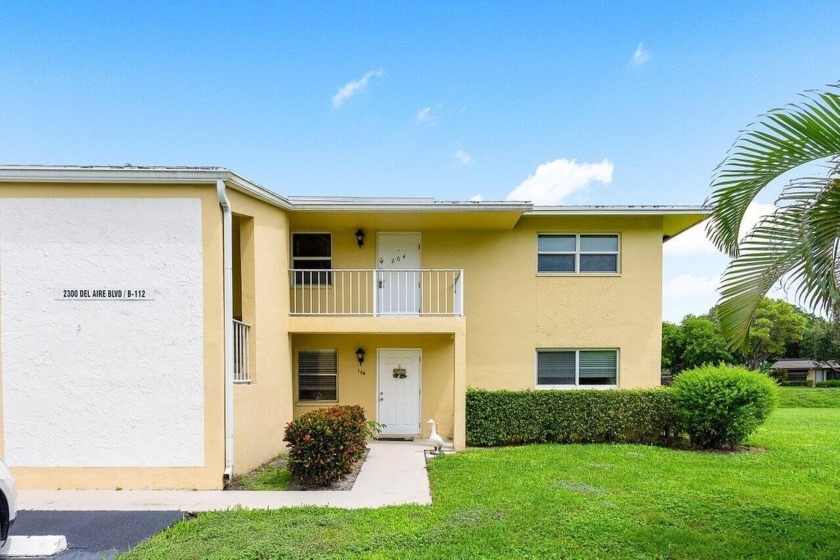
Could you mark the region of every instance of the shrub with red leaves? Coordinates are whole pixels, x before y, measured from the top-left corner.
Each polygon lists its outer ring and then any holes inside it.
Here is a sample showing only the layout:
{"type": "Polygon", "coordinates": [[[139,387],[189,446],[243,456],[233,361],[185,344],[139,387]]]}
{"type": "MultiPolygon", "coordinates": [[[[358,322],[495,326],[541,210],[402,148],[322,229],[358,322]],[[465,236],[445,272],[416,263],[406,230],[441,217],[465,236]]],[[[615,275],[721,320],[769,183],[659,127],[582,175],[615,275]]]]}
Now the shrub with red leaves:
{"type": "Polygon", "coordinates": [[[330,408],[311,411],[294,420],[286,425],[284,439],[290,446],[288,465],[292,477],[303,484],[328,486],[333,481],[350,472],[354,464],[363,456],[368,432],[363,408],[357,405],[351,406],[334,406],[330,408]]]}

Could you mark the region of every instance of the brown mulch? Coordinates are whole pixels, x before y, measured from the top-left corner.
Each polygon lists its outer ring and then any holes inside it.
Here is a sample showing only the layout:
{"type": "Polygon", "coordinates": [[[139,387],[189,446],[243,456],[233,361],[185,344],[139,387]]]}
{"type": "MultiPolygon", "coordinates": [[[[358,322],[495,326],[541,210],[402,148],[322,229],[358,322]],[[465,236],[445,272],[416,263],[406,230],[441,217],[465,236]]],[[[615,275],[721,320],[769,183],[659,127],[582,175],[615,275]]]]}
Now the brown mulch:
{"type": "Polygon", "coordinates": [[[742,446],[726,447],[719,449],[699,449],[690,445],[687,439],[682,439],[665,448],[684,451],[707,454],[719,454],[723,455],[744,454],[763,454],[768,452],[767,448],[748,446],[742,446]]]}
{"type": "Polygon", "coordinates": [[[698,451],[702,453],[721,454],[725,455],[734,454],[763,454],[768,452],[766,448],[747,446],[734,446],[736,447],[719,449],[702,450],[698,451]]]}

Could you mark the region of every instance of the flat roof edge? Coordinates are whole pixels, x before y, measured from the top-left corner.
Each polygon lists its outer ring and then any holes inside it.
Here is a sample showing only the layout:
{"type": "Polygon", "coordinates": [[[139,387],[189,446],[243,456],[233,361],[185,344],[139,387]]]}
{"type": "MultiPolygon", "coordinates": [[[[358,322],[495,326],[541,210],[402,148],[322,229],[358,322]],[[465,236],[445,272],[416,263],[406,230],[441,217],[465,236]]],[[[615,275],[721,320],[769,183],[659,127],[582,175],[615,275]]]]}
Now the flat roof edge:
{"type": "Polygon", "coordinates": [[[431,198],[419,197],[322,197],[306,196],[286,198],[223,167],[130,166],[0,165],[0,182],[91,183],[163,184],[214,183],[219,180],[225,181],[230,187],[287,210],[299,212],[517,212],[526,215],[540,216],[607,215],[687,215],[706,216],[711,213],[711,208],[703,206],[675,205],[635,205],[539,206],[526,201],[437,201],[431,198]]]}
{"type": "Polygon", "coordinates": [[[693,205],[628,205],[626,206],[535,206],[529,215],[709,215],[712,210],[709,206],[693,205]]]}
{"type": "Polygon", "coordinates": [[[531,210],[532,206],[527,203],[477,203],[465,201],[449,203],[443,202],[372,203],[360,203],[356,202],[348,203],[337,202],[333,203],[300,203],[292,202],[292,210],[296,212],[432,212],[511,212],[524,213],[531,210]]]}
{"type": "Polygon", "coordinates": [[[213,184],[220,179],[231,187],[249,194],[268,203],[287,209],[292,206],[287,199],[225,168],[219,167],[142,167],[78,166],[32,166],[0,165],[0,182],[57,183],[117,183],[140,184],[144,183],[161,184],[213,184]]]}
{"type": "Polygon", "coordinates": [[[1,165],[0,170],[0,181],[7,182],[13,181],[30,182],[77,182],[81,181],[98,183],[109,182],[128,182],[132,183],[149,182],[208,182],[226,178],[232,174],[228,169],[217,167],[134,167],[88,166],[27,166],[1,165]]]}

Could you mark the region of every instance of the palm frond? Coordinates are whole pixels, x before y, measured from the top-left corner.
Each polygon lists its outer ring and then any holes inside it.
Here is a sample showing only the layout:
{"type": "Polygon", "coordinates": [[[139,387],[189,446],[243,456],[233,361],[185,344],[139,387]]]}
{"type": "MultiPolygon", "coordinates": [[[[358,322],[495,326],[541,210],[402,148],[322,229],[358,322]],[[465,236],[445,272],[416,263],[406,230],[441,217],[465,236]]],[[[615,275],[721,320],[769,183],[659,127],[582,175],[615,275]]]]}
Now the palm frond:
{"type": "MultiPolygon", "coordinates": [[[[773,110],[762,116],[759,121],[741,134],[717,168],[712,181],[712,193],[705,203],[713,208],[707,227],[708,236],[718,248],[734,257],[739,254],[739,229],[748,205],[770,182],[784,173],[804,164],[840,154],[840,96],[833,91],[807,92],[804,101],[773,110]]],[[[840,84],[830,87],[840,88],[840,84]]]]}
{"type": "Polygon", "coordinates": [[[780,195],[775,212],[758,223],[740,243],[740,255],[730,262],[722,278],[719,314],[723,333],[733,349],[744,348],[753,315],[762,297],[783,277],[797,286],[796,297],[810,309],[831,312],[840,300],[840,270],[838,266],[838,246],[840,242],[840,182],[836,165],[829,172],[829,176],[804,178],[792,182],[780,195]]]}

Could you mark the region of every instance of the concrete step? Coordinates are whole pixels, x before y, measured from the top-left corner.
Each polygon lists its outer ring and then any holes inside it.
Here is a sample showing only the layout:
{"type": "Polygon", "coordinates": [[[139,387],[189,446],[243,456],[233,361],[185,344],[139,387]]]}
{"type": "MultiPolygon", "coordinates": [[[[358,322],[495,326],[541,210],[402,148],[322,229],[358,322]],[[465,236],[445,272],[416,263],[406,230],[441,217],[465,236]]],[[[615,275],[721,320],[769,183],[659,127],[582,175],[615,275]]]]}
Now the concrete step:
{"type": "Polygon", "coordinates": [[[19,536],[13,535],[8,538],[5,544],[0,550],[0,558],[41,558],[54,556],[68,549],[65,536],[61,535],[29,536],[19,536]]]}

